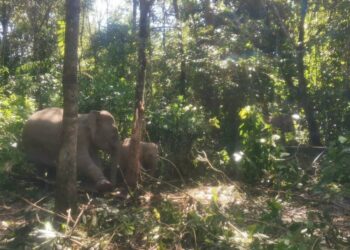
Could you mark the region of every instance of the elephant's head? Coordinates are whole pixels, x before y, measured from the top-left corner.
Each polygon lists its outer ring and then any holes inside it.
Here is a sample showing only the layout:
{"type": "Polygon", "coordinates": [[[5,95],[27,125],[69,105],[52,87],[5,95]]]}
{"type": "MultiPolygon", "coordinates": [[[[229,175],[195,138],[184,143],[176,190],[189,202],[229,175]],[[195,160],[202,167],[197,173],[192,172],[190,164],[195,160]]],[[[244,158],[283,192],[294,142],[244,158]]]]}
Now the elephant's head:
{"type": "Polygon", "coordinates": [[[113,117],[108,111],[91,111],[88,116],[88,120],[92,143],[99,149],[100,149],[111,154],[114,154],[118,148],[120,143],[119,140],[119,135],[118,130],[113,117]]]}

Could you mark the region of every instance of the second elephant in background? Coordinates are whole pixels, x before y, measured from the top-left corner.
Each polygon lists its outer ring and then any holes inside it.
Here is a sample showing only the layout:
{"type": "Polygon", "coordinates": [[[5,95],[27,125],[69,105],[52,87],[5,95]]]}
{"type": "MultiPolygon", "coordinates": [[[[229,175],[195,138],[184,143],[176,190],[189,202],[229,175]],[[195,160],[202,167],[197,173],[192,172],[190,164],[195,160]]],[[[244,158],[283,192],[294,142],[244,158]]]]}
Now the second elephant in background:
{"type": "MultiPolygon", "coordinates": [[[[154,175],[159,160],[159,156],[158,145],[154,143],[150,142],[142,142],[141,140],[140,145],[140,152],[139,159],[142,170],[144,171],[151,176],[154,175]]],[[[126,138],[121,145],[120,152],[120,154],[119,165],[122,172],[125,173],[125,168],[128,167],[129,159],[130,138],[126,138]]]]}

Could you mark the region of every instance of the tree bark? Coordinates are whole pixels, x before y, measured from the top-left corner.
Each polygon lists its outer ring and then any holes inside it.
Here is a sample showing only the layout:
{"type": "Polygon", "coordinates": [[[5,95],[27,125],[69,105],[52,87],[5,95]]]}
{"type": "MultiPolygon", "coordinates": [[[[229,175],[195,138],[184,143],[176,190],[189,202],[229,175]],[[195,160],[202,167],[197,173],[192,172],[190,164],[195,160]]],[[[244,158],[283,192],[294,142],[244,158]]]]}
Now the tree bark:
{"type": "Polygon", "coordinates": [[[179,50],[180,56],[180,67],[179,86],[179,91],[181,95],[186,96],[187,85],[186,66],[186,62],[184,52],[182,24],[180,17],[179,11],[178,2],[177,0],[173,0],[173,6],[175,14],[177,31],[178,41],[179,50]]]}
{"type": "Polygon", "coordinates": [[[214,25],[214,16],[213,11],[211,5],[211,1],[209,0],[205,0],[201,3],[203,4],[204,18],[204,19],[206,23],[206,25],[214,25]]]}
{"type": "Polygon", "coordinates": [[[298,95],[300,103],[305,112],[306,119],[307,121],[310,139],[311,144],[317,146],[322,145],[320,135],[319,129],[317,121],[315,117],[315,112],[313,103],[310,97],[307,92],[307,81],[305,77],[305,73],[304,56],[305,52],[304,37],[304,27],[305,19],[307,8],[308,0],[301,0],[301,13],[299,25],[298,30],[299,32],[298,37],[297,56],[296,61],[297,59],[298,79],[299,83],[298,90],[298,95]]]}
{"type": "Polygon", "coordinates": [[[77,135],[78,131],[78,81],[77,76],[78,54],[79,19],[80,7],[80,0],[66,0],[66,22],[65,45],[65,49],[63,75],[64,112],[63,119],[63,129],[61,149],[59,155],[59,165],[57,170],[56,183],[57,181],[56,192],[56,199],[55,201],[56,211],[63,212],[70,208],[75,212],[77,207],[76,172],[77,135]]]}
{"type": "Polygon", "coordinates": [[[137,17],[137,12],[138,0],[132,0],[133,7],[132,14],[132,34],[135,38],[136,33],[137,23],[136,21],[137,17]]]}
{"type": "Polygon", "coordinates": [[[2,18],[1,20],[2,30],[3,32],[2,37],[3,35],[2,42],[1,54],[2,64],[3,66],[8,67],[9,61],[9,54],[8,37],[8,29],[9,19],[5,18],[2,18]]]}
{"type": "Polygon", "coordinates": [[[163,27],[162,28],[162,48],[165,54],[166,54],[166,27],[165,29],[166,23],[166,9],[165,0],[163,0],[162,7],[162,20],[163,18],[162,23],[163,27]]]}
{"type": "Polygon", "coordinates": [[[128,154],[129,160],[125,175],[128,186],[133,188],[137,186],[137,182],[140,174],[140,164],[139,160],[140,150],[140,142],[142,138],[142,130],[144,122],[144,94],[145,90],[146,70],[147,65],[146,50],[147,43],[149,35],[148,22],[148,17],[153,0],[140,0],[140,17],[139,30],[138,53],[138,61],[139,67],[137,77],[137,83],[135,93],[135,108],[134,121],[129,150],[128,154]]]}
{"type": "MultiPolygon", "coordinates": [[[[7,68],[9,68],[10,56],[10,51],[8,37],[8,32],[10,17],[12,10],[11,2],[10,4],[6,2],[1,4],[1,17],[0,19],[2,27],[2,34],[1,49],[0,53],[1,57],[1,65],[7,68]]],[[[6,84],[8,79],[9,74],[7,72],[4,77],[5,79],[4,83],[6,84]]]]}

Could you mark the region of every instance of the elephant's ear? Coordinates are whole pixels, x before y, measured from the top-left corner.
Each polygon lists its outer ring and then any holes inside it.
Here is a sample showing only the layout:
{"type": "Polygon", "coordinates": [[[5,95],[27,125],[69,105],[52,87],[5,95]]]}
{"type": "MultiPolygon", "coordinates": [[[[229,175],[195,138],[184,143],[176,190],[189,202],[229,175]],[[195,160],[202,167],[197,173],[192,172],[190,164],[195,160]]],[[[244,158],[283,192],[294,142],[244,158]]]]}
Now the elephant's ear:
{"type": "Polygon", "coordinates": [[[88,115],[88,125],[90,132],[91,137],[94,142],[96,136],[97,122],[99,118],[100,114],[100,112],[98,111],[90,111],[90,113],[88,115]]]}

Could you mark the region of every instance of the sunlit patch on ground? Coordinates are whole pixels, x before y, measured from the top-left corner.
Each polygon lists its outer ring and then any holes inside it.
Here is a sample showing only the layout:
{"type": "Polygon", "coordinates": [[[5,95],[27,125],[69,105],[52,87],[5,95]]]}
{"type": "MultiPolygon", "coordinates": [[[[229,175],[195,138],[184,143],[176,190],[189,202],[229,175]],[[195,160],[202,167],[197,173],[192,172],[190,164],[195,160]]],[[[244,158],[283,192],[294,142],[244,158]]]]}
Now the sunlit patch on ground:
{"type": "Polygon", "coordinates": [[[191,198],[200,203],[206,205],[211,204],[209,203],[214,202],[221,206],[225,206],[229,204],[235,204],[240,205],[246,198],[245,193],[241,192],[239,188],[235,185],[221,185],[219,186],[202,186],[194,188],[184,189],[182,192],[166,194],[165,193],[164,198],[171,200],[175,202],[187,198],[191,198]]]}
{"type": "Polygon", "coordinates": [[[285,206],[282,212],[282,220],[284,223],[303,222],[307,220],[307,213],[310,212],[310,208],[308,208],[305,206],[295,207],[289,204],[285,206]]]}

